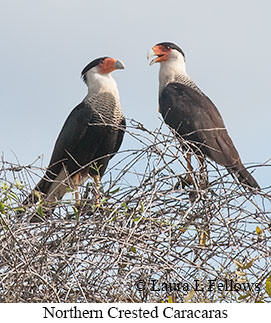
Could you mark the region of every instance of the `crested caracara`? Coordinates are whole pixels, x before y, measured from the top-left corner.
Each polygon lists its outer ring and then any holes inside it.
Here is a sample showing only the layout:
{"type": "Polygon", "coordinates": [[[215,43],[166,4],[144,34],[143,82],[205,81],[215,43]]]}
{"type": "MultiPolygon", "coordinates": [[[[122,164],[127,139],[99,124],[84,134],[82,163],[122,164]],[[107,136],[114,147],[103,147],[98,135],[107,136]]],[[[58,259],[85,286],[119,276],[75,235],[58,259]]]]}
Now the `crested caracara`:
{"type": "Polygon", "coordinates": [[[72,110],[65,122],[55,144],[49,165],[44,176],[23,203],[24,205],[37,202],[37,193],[41,195],[49,209],[53,210],[57,201],[63,197],[69,187],[74,188],[78,200],[78,186],[84,183],[89,176],[93,177],[96,185],[98,187],[100,179],[103,175],[107,167],[109,161],[116,153],[119,149],[123,139],[125,127],[125,119],[121,108],[118,88],[116,83],[111,74],[115,69],[124,69],[124,65],[121,61],[108,57],[102,57],[94,60],[85,67],[82,72],[82,77],[88,88],[88,93],[81,103],[72,110]]]}
{"type": "MultiPolygon", "coordinates": [[[[234,145],[226,129],[220,113],[213,103],[197,86],[189,77],[186,72],[186,68],[185,55],[181,48],[174,44],[169,42],[163,42],[155,45],[148,54],[148,59],[153,56],[156,57],[150,61],[150,66],[154,63],[160,63],[159,78],[159,111],[162,115],[166,124],[168,124],[179,135],[189,143],[189,150],[187,156],[187,167],[189,172],[192,171],[191,160],[191,151],[196,154],[200,164],[200,171],[203,172],[203,163],[205,156],[226,168],[232,174],[234,174],[242,185],[251,189],[259,189],[259,185],[250,173],[246,170],[234,145]]],[[[192,179],[190,173],[188,173],[187,182],[191,183],[192,179]]]]}

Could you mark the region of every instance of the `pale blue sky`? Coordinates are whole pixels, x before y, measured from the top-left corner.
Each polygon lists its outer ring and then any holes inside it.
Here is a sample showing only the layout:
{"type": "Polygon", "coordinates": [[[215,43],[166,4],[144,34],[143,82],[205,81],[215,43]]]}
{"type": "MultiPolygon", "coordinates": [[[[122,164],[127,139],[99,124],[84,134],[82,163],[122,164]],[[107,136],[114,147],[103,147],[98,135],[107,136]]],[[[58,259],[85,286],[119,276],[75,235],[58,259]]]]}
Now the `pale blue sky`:
{"type": "MultiPolygon", "coordinates": [[[[101,56],[111,56],[122,60],[126,66],[126,70],[113,72],[118,85],[123,109],[126,116],[142,122],[146,127],[153,129],[160,124],[157,106],[158,66],[149,67],[146,58],[146,53],[156,42],[171,41],[179,45],[186,53],[188,74],[217,106],[221,113],[231,136],[244,162],[264,162],[271,157],[270,144],[270,102],[271,84],[269,78],[271,70],[271,47],[270,43],[271,21],[270,16],[271,6],[269,1],[237,1],[197,0],[137,1],[45,0],[41,1],[31,0],[0,0],[0,37],[1,41],[0,62],[0,98],[1,102],[0,152],[4,154],[6,160],[14,161],[13,151],[21,164],[29,164],[40,155],[44,155],[44,167],[48,162],[57,136],[68,114],[86,95],[86,87],[80,78],[80,73],[84,66],[94,59],[101,56]]],[[[270,185],[270,170],[266,168],[255,172],[255,176],[261,186],[270,185]]],[[[127,135],[122,148],[128,148],[133,143],[127,135]]]]}

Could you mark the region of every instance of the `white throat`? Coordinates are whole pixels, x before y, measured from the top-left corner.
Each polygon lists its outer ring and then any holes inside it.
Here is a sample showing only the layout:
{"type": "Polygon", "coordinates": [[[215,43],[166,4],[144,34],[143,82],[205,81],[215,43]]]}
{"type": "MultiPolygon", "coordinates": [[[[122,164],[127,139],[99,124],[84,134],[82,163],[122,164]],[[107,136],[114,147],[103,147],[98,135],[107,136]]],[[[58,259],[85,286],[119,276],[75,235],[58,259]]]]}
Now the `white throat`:
{"type": "Polygon", "coordinates": [[[164,61],[160,62],[159,79],[159,94],[168,83],[176,81],[177,77],[181,76],[182,75],[186,77],[188,77],[187,73],[186,72],[186,65],[183,57],[179,52],[177,58],[175,53],[174,57],[170,57],[167,61],[164,61]]]}
{"type": "Polygon", "coordinates": [[[91,71],[87,72],[86,78],[86,82],[88,87],[88,96],[96,95],[97,94],[103,92],[108,92],[113,94],[116,99],[119,99],[119,93],[116,82],[113,78],[111,74],[111,73],[106,74],[102,74],[98,73],[95,71],[89,70],[91,71]]]}

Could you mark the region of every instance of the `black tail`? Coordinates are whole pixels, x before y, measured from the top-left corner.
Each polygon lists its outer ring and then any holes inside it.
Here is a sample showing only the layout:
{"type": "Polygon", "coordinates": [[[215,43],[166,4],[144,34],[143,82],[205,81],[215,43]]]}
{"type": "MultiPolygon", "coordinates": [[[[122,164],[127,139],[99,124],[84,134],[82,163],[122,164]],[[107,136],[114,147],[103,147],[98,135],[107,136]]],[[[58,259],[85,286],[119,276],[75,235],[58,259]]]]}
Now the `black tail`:
{"type": "Polygon", "coordinates": [[[252,190],[256,190],[254,189],[260,190],[260,187],[256,180],[254,178],[247,170],[241,162],[241,164],[230,167],[227,167],[227,168],[230,172],[235,174],[242,186],[247,187],[252,190]]]}

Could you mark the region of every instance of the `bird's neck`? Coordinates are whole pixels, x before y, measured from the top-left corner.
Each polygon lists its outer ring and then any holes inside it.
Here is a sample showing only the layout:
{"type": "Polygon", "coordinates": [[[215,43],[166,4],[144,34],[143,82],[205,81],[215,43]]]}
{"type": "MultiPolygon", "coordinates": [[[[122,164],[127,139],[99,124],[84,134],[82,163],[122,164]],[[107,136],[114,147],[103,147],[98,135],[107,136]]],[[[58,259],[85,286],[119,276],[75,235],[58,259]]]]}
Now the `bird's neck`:
{"type": "Polygon", "coordinates": [[[200,89],[190,78],[186,72],[186,68],[185,63],[184,61],[171,61],[169,60],[160,64],[159,79],[159,97],[165,87],[169,83],[174,82],[183,84],[191,88],[201,95],[205,95],[204,94],[200,89]]]}
{"type": "Polygon", "coordinates": [[[115,81],[111,75],[112,74],[101,74],[95,73],[97,74],[90,75],[87,80],[88,92],[88,97],[91,96],[96,95],[103,92],[107,92],[112,94],[115,98],[115,99],[119,101],[119,93],[116,82],[115,81]]]}
{"type": "Polygon", "coordinates": [[[168,83],[177,81],[177,79],[181,76],[188,78],[189,78],[186,72],[186,66],[184,60],[173,60],[169,59],[169,60],[161,62],[160,64],[159,77],[159,93],[161,93],[164,88],[168,83]]]}

